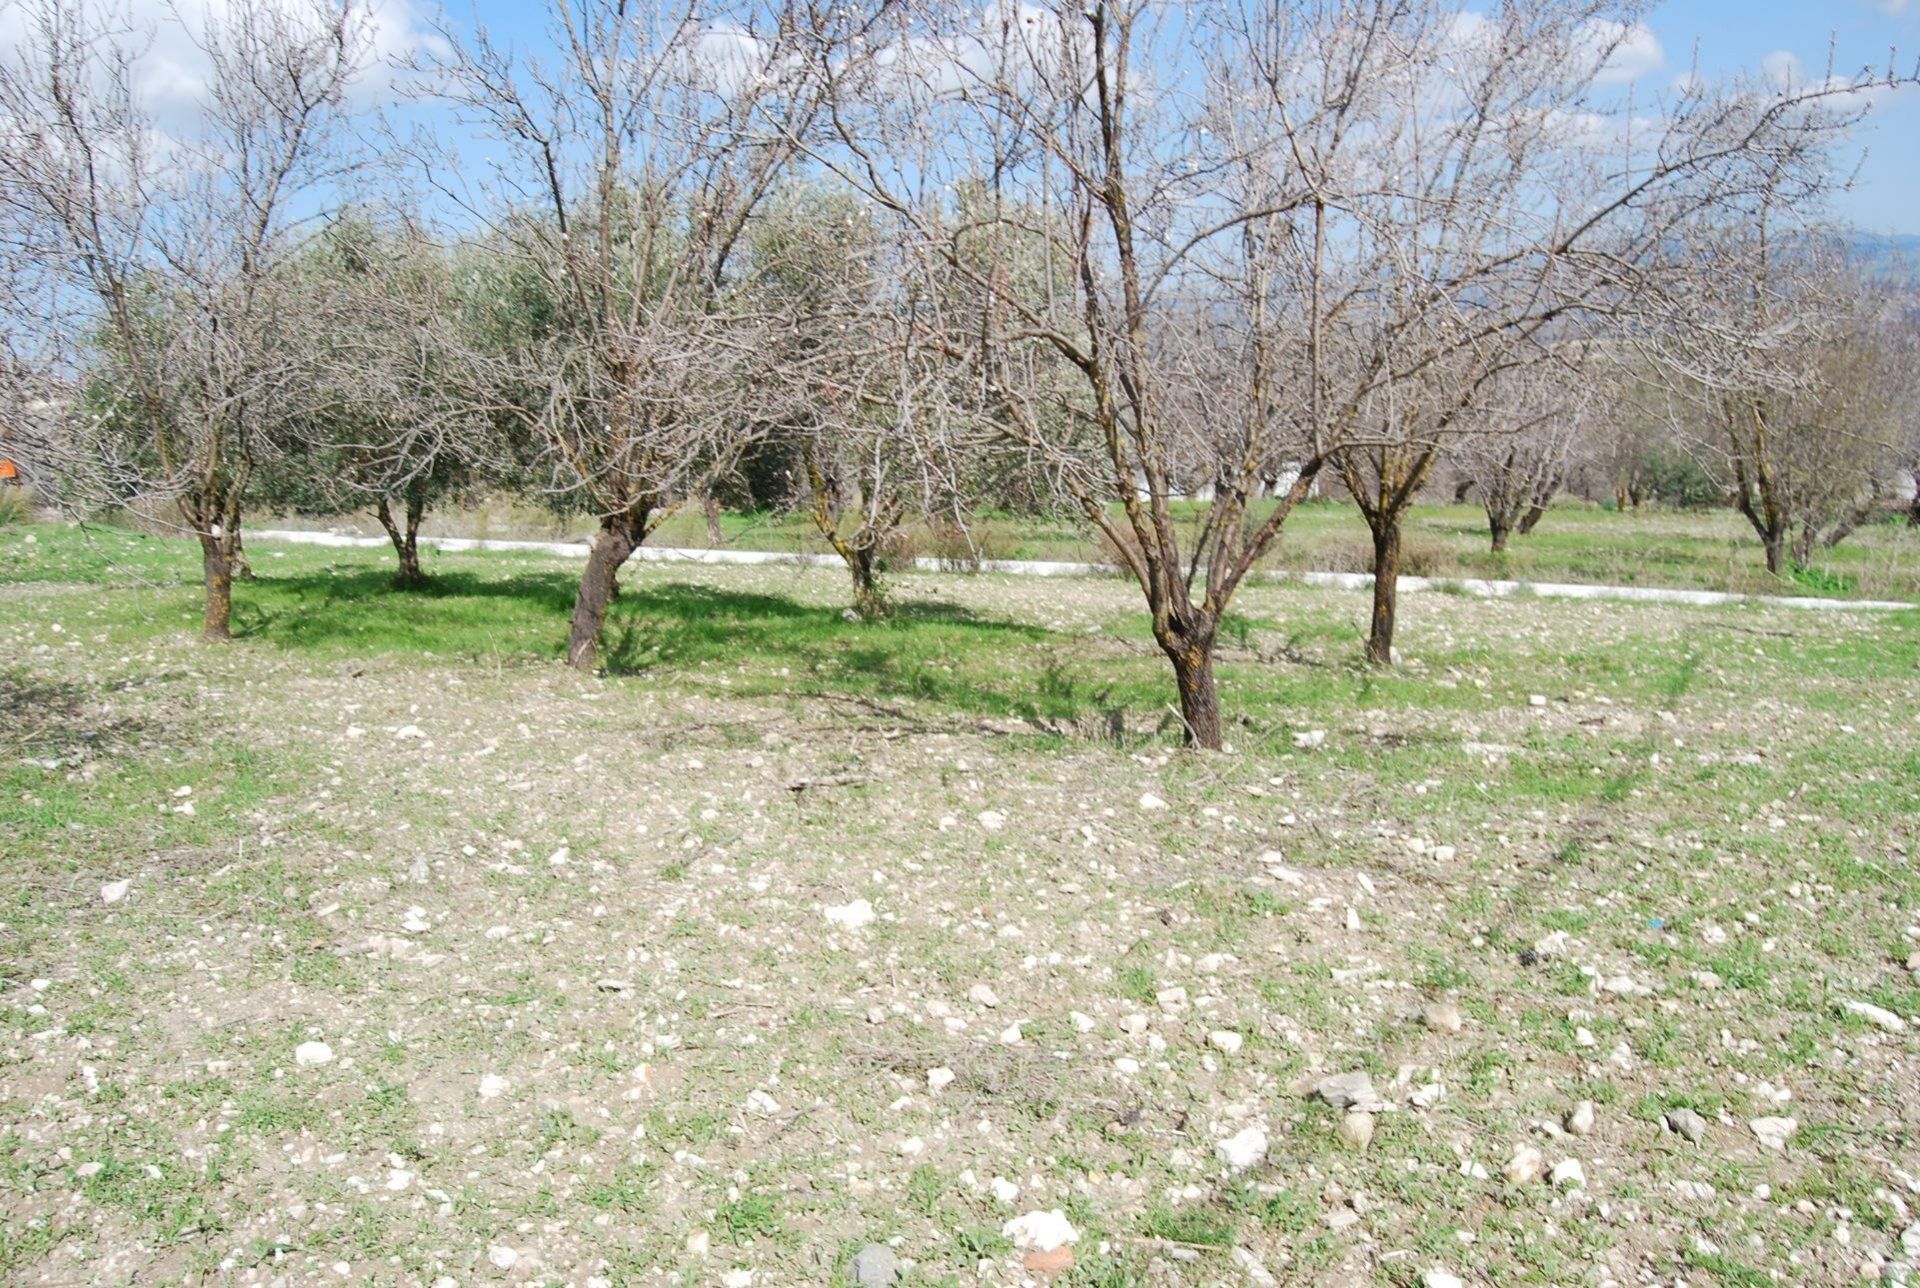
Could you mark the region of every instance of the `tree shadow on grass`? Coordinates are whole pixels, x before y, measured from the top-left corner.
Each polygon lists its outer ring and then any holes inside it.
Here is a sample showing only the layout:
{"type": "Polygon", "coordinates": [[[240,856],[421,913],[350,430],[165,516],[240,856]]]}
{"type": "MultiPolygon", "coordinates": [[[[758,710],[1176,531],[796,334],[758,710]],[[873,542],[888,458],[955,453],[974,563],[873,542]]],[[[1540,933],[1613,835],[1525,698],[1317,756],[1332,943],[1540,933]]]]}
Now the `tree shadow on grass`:
{"type": "MultiPolygon", "coordinates": [[[[908,600],[885,623],[849,622],[840,606],[807,604],[787,597],[678,581],[657,582],[630,574],[602,629],[602,663],[611,675],[653,675],[725,667],[734,692],[760,695],[805,694],[932,701],[977,714],[1060,715],[1060,700],[1037,687],[1031,650],[1055,637],[1045,629],[981,615],[947,602],[908,600]]],[[[448,570],[417,591],[397,589],[384,569],[353,570],[256,579],[236,604],[236,635],[296,650],[368,655],[390,652],[430,652],[446,657],[554,659],[562,656],[578,578],[562,572],[517,571],[495,576],[448,570]]]]}

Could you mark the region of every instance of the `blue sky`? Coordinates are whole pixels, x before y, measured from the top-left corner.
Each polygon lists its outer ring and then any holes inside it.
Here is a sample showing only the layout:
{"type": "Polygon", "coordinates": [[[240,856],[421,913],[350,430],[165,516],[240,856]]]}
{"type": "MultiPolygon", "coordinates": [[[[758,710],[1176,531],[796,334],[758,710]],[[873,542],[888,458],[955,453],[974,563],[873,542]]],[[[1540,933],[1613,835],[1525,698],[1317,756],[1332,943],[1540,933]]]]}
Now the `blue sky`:
{"type": "MultiPolygon", "coordinates": [[[[1920,51],[1920,0],[1674,0],[1653,10],[1646,19],[1663,48],[1665,66],[1646,74],[1639,84],[1659,87],[1691,65],[1697,43],[1701,69],[1710,76],[1760,68],[1772,56],[1785,52],[1798,58],[1809,76],[1824,75],[1830,43],[1834,46],[1836,70],[1846,75],[1868,64],[1884,70],[1891,46],[1900,48],[1903,67],[1910,72],[1920,51]]],[[[1920,234],[1920,92],[1908,90],[1877,110],[1861,139],[1867,155],[1855,189],[1838,199],[1835,212],[1868,231],[1920,234]]]]}
{"type": "MultiPolygon", "coordinates": [[[[1651,9],[1644,20],[1657,39],[1658,50],[1639,50],[1637,91],[1662,92],[1692,65],[1697,47],[1700,68],[1709,78],[1779,67],[1783,56],[1796,59],[1808,78],[1825,75],[1830,44],[1834,47],[1836,71],[1846,76],[1868,65],[1884,70],[1892,47],[1902,50],[1902,68],[1911,71],[1920,52],[1920,0],[1675,0],[1651,9]]],[[[1855,189],[1838,198],[1834,213],[1870,232],[1920,234],[1920,91],[1905,91],[1878,109],[1860,139],[1866,154],[1855,189]]],[[[546,4],[521,0],[477,0],[478,17],[498,34],[537,45],[543,42],[546,4]]],[[[475,0],[451,0],[446,11],[459,22],[475,12],[475,0]]],[[[958,3],[984,4],[985,0],[954,0],[958,3]]],[[[431,0],[414,0],[421,11],[431,0]]]]}

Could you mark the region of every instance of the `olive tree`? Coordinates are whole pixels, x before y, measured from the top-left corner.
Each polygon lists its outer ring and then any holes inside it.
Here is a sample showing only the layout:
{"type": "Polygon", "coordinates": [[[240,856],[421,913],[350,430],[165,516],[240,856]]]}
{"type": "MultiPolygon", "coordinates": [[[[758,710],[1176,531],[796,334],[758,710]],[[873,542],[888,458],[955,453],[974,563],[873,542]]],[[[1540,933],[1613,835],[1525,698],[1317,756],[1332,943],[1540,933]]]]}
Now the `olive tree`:
{"type": "Polygon", "coordinates": [[[778,327],[746,272],[747,231],[756,211],[792,168],[819,96],[794,46],[805,26],[796,3],[695,3],[666,0],[558,0],[549,11],[550,56],[535,59],[487,32],[444,30],[444,53],[421,67],[427,93],[494,148],[484,186],[420,149],[421,173],[471,215],[494,260],[496,296],[470,301],[468,318],[491,337],[474,352],[482,391],[474,410],[512,419],[534,446],[528,463],[546,492],[597,517],[599,527],[575,601],[568,644],[569,664],[585,671],[596,667],[600,628],[617,590],[617,570],[684,497],[706,493],[771,419],[754,401],[778,327]]]}
{"type": "Polygon", "coordinates": [[[18,9],[18,41],[0,60],[0,213],[20,271],[36,278],[39,315],[15,323],[60,332],[65,364],[87,372],[63,427],[60,465],[73,487],[96,502],[172,509],[201,546],[204,586],[203,635],[226,639],[244,506],[258,471],[270,466],[287,422],[308,397],[291,322],[302,310],[286,260],[304,236],[316,194],[334,189],[352,167],[348,91],[367,59],[369,23],[358,0],[305,0],[173,10],[160,21],[193,43],[208,66],[203,95],[190,111],[161,118],[137,69],[148,32],[130,30],[119,10],[98,0],[29,0],[18,9]]]}

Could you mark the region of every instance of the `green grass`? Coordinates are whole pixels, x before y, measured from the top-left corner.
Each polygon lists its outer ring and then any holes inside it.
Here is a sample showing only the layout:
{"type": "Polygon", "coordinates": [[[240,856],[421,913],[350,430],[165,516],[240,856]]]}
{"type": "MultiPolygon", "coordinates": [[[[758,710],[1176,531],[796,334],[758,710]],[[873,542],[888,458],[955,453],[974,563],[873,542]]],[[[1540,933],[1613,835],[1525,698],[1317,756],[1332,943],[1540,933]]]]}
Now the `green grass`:
{"type": "Polygon", "coordinates": [[[818,1281],[863,1242],[897,1237],[919,1283],[976,1282],[976,1261],[1017,1257],[999,1230],[1016,1211],[1062,1207],[1084,1234],[1072,1283],[1232,1279],[1229,1249],[1252,1250],[1282,1281],[1332,1281],[1384,1248],[1407,1253],[1366,1273],[1405,1283],[1433,1264],[1491,1283],[1575,1282],[1628,1244],[1650,1274],[1806,1280],[1791,1255],[1850,1207],[1857,1253],[1892,1247],[1915,1088],[1903,1038],[1842,1015],[1845,998],[1920,1013],[1920,987],[1902,968],[1918,914],[1920,617],[1415,597],[1402,630],[1411,665],[1383,675],[1358,661],[1365,596],[1291,586],[1248,587],[1220,665],[1234,755],[1180,754],[1168,678],[1132,588],[1118,582],[903,576],[894,623],[851,623],[833,570],[634,567],[608,629],[609,675],[587,680],[560,665],[575,565],[506,555],[436,557],[429,589],[391,590],[381,552],[257,547],[229,646],[198,642],[194,551],[178,542],[39,524],[0,532],[0,1058],[10,1133],[0,1134],[0,1274],[23,1281],[137,1246],[146,1278],[214,1274],[224,1258],[305,1277],[468,1277],[499,1244],[538,1251],[549,1273],[818,1281]],[[1342,1146],[1327,1108],[1296,1092],[1328,1069],[1443,1083],[1438,1104],[1383,1116],[1367,1153],[1342,1146]],[[1498,1168],[1522,1140],[1587,1161],[1592,1200],[1509,1190],[1498,1168]],[[1786,1155],[1758,1152],[1744,1132],[1762,1082],[1792,1089],[1803,1132],[1786,1155]],[[1253,1117],[1270,1131],[1269,1163],[1229,1177],[1210,1146],[1253,1117]],[[821,908],[866,896],[884,918],[855,937],[827,929],[821,908]],[[1707,1149],[1664,1134],[1660,1112],[1687,1104],[1713,1120],[1707,1149]],[[1543,1137],[1576,1096],[1601,1106],[1590,1142],[1543,1137]],[[1467,1017],[1459,1034],[1428,1028],[1421,1004],[1447,998],[1467,1017]],[[1713,1206],[1673,1201],[1675,1180],[1713,1182],[1713,1206]],[[299,1070],[294,1048],[327,1039],[337,1060],[299,1070]],[[1366,1227],[1339,1231],[1327,1219],[1364,1194],[1366,1227]],[[1256,857],[1277,848],[1303,884],[1278,881],[1256,857]],[[1212,1027],[1245,1035],[1232,1056],[1206,1044],[1212,1027]],[[983,980],[1002,998],[989,1013],[964,1001],[983,980]],[[996,1175],[1022,1186],[1011,1209],[987,1188],[996,1175]],[[758,1087],[780,1100],[775,1116],[744,1108],[758,1087]],[[110,907],[99,886],[127,876],[133,893],[110,907]],[[1126,712],[1120,743],[1089,716],[1126,712]]]}
{"type": "MultiPolygon", "coordinates": [[[[1675,511],[1652,508],[1625,513],[1568,499],[1552,509],[1532,534],[1516,538],[1507,552],[1490,551],[1484,512],[1473,505],[1421,504],[1409,511],[1404,537],[1404,573],[1439,578],[1480,577],[1535,582],[1572,582],[1728,590],[1750,593],[1920,599],[1920,536],[1897,514],[1864,526],[1839,546],[1819,552],[1815,564],[1782,580],[1766,573],[1760,545],[1745,520],[1731,511],[1675,511]]],[[[1306,504],[1290,516],[1265,566],[1284,569],[1364,572],[1370,568],[1371,541],[1353,506],[1329,501],[1306,504]]],[[[972,523],[973,538],[983,558],[1111,562],[1082,526],[1069,520],[987,512],[972,523]]],[[[593,526],[584,521],[556,525],[550,516],[504,503],[431,517],[427,530],[451,535],[533,539],[585,538],[593,526]]],[[[724,541],[731,548],[827,554],[828,548],[801,514],[724,514],[724,541]]],[[[660,546],[704,547],[709,543],[701,514],[684,509],[671,516],[651,541],[660,546]]],[[[967,548],[953,537],[910,526],[903,540],[901,555],[960,558],[967,548]]],[[[1204,507],[1183,501],[1172,508],[1183,533],[1197,531],[1204,507]]],[[[357,525],[366,536],[380,533],[368,519],[357,525]]],[[[263,517],[255,527],[277,526],[263,517]]]]}

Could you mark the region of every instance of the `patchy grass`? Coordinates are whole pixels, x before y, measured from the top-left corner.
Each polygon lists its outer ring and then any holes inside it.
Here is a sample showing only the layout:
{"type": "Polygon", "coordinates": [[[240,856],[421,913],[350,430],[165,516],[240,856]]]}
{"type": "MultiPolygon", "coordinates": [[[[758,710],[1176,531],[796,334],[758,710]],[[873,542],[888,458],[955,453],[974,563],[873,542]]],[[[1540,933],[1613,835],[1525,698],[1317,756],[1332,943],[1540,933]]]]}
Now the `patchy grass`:
{"type": "MultiPolygon", "coordinates": [[[[1484,512],[1472,505],[1416,505],[1407,517],[1403,571],[1438,578],[1480,577],[1523,581],[1636,585],[1834,597],[1920,599],[1920,535],[1898,513],[1864,526],[1836,548],[1820,551],[1814,565],[1784,580],[1766,573],[1761,547],[1743,518],[1729,510],[1690,512],[1650,508],[1623,514],[1568,499],[1552,509],[1537,529],[1500,554],[1490,551],[1484,512]]],[[[1307,504],[1291,515],[1266,566],[1294,570],[1369,571],[1371,540],[1355,509],[1345,503],[1307,504]]],[[[972,525],[974,548],[984,558],[1111,562],[1079,523],[989,512],[972,525]]],[[[551,515],[504,503],[429,517],[426,531],[445,535],[550,540],[590,538],[591,523],[556,524],[551,515]]],[[[828,549],[804,515],[766,513],[723,516],[724,543],[732,549],[827,553],[828,549]]],[[[652,541],[657,545],[702,548],[709,545],[703,517],[693,508],[671,516],[652,541]]],[[[969,547],[953,536],[911,527],[903,538],[902,554],[962,560],[969,547]]],[[[1197,528],[1203,510],[1195,503],[1175,503],[1175,520],[1188,530],[1197,528]]],[[[381,533],[372,519],[327,521],[371,537],[381,533]]],[[[314,526],[310,520],[262,521],[255,527],[314,526]]]]}
{"type": "Polygon", "coordinates": [[[1061,1208],[1082,1234],[1071,1284],[1237,1283],[1254,1261],[1283,1282],[1415,1283],[1431,1267],[1487,1282],[1854,1282],[1898,1255],[1913,1203],[1913,1039],[1844,1010],[1854,1000],[1920,1019],[1908,955],[1919,948],[1920,618],[1421,597],[1405,604],[1407,667],[1385,675],[1356,664],[1364,597],[1276,586],[1246,591],[1221,670],[1235,753],[1195,758],[1176,748],[1168,681],[1126,584],[907,577],[893,625],[848,623],[830,570],[634,568],[614,617],[611,675],[585,680],[559,666],[571,570],[531,558],[438,557],[430,591],[391,592],[379,552],[257,549],[230,647],[199,645],[192,552],[173,542],[39,525],[0,532],[0,875],[0,1273],[11,1282],[155,1279],[712,1283],[750,1269],[757,1284],[831,1283],[864,1242],[895,1239],[913,1284],[1020,1280],[1019,1254],[1000,1231],[1018,1211],[1061,1208]],[[1313,1082],[1363,1068],[1391,1103],[1364,1154],[1343,1144],[1313,1082]],[[1584,1187],[1508,1186],[1500,1170],[1520,1145],[1583,1163],[1584,1187]],[[1271,1140],[1264,1163],[1232,1173],[1214,1145],[1257,1124],[1271,1140]],[[1776,1114],[1799,1122],[1784,1152],[1764,1147],[1748,1122],[1776,1114]],[[864,897],[879,920],[850,932],[823,911],[864,897]],[[1662,1129],[1678,1108],[1707,1119],[1701,1146],[1662,1129]],[[1459,1033],[1423,1023],[1423,1007],[1448,1001],[1464,1016],[1459,1033]],[[1577,1100],[1597,1105],[1591,1137],[1558,1126],[1577,1100]]]}

